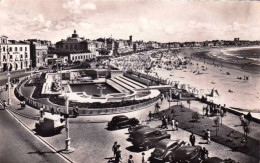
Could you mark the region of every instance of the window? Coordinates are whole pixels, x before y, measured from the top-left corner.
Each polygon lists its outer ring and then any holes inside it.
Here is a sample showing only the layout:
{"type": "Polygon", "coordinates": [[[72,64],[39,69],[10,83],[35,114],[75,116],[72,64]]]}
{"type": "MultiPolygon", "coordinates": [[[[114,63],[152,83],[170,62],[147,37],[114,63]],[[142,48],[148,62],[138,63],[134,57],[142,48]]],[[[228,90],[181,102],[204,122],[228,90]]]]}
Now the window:
{"type": "Polygon", "coordinates": [[[9,50],[12,51],[12,47],[11,46],[9,50]]]}
{"type": "Polygon", "coordinates": [[[23,49],[24,48],[20,47],[20,51],[23,51],[23,49]]]}
{"type": "Polygon", "coordinates": [[[4,54],[3,58],[4,62],[6,60],[6,56],[4,54]]]}
{"type": "Polygon", "coordinates": [[[39,63],[39,61],[40,63],[39,58],[37,62],[39,63]]]}
{"type": "Polygon", "coordinates": [[[17,47],[15,47],[15,51],[17,51],[17,47]]]}
{"type": "Polygon", "coordinates": [[[14,56],[10,55],[10,59],[14,58],[12,57],[14,56]]]}
{"type": "Polygon", "coordinates": [[[72,56],[72,60],[74,60],[74,56],[72,56]]]}
{"type": "Polygon", "coordinates": [[[25,54],[25,58],[28,58],[28,56],[29,55],[25,54]]]}
{"type": "Polygon", "coordinates": [[[25,51],[27,51],[27,47],[25,47],[25,51]]]}
{"type": "Polygon", "coordinates": [[[3,47],[3,51],[5,52],[5,47],[3,47]]]}
{"type": "Polygon", "coordinates": [[[20,58],[23,58],[23,56],[22,54],[20,58]]]}

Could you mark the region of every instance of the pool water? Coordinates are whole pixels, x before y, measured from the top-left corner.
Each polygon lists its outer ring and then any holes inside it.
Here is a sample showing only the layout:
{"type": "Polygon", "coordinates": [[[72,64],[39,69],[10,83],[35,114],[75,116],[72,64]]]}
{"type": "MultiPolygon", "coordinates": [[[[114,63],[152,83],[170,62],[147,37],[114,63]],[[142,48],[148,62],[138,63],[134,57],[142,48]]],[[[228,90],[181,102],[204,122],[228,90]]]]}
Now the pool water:
{"type": "MultiPolygon", "coordinates": [[[[98,89],[98,85],[95,83],[83,83],[81,84],[70,84],[70,85],[72,92],[86,92],[86,94],[91,95],[98,95],[100,94],[100,90],[98,89]]],[[[108,84],[106,83],[101,83],[103,87],[106,87],[106,89],[103,89],[103,94],[120,93],[120,92],[108,84]]]]}

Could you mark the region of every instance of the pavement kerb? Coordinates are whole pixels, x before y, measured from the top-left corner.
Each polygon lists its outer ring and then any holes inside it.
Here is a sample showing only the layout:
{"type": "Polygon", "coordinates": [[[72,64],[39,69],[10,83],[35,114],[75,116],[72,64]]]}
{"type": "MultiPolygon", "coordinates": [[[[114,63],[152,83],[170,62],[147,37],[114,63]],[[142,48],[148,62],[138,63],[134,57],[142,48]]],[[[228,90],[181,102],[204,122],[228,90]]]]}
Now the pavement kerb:
{"type": "MultiPolygon", "coordinates": [[[[56,154],[60,157],[66,162],[73,163],[73,161],[57,150],[50,144],[42,138],[39,136],[34,134],[34,133],[26,124],[22,122],[23,121],[18,118],[20,117],[18,117],[7,108],[5,110],[14,118],[30,133],[41,142],[44,144],[56,154]]],[[[2,104],[1,105],[3,108],[2,104]]]]}

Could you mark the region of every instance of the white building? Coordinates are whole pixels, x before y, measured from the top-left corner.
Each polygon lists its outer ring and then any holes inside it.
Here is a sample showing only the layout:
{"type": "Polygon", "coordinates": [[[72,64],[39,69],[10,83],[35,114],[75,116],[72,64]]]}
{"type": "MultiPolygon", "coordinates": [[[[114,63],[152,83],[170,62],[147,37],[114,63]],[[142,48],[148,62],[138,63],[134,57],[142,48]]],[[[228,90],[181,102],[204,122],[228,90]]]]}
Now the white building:
{"type": "Polygon", "coordinates": [[[75,54],[70,54],[69,59],[70,60],[73,62],[78,61],[85,61],[87,59],[91,59],[95,58],[96,54],[94,53],[73,53],[75,54]]]}
{"type": "Polygon", "coordinates": [[[10,63],[9,70],[12,71],[19,70],[23,69],[30,68],[31,63],[30,60],[30,48],[29,44],[13,41],[9,41],[7,36],[0,36],[0,71],[3,72],[7,71],[8,65],[8,60],[10,63]]]}

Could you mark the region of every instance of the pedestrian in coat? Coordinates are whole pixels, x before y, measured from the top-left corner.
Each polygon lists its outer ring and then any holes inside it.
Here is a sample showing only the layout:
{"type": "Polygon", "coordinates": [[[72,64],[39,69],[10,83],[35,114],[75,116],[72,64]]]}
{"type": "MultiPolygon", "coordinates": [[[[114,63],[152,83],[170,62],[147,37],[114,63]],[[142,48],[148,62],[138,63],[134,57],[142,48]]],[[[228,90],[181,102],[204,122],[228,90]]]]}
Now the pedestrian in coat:
{"type": "Polygon", "coordinates": [[[205,109],[206,113],[204,114],[208,117],[210,115],[208,114],[209,110],[208,105],[205,109]]]}
{"type": "Polygon", "coordinates": [[[176,119],[175,124],[176,131],[178,131],[178,129],[179,123],[176,119]]]}
{"type": "Polygon", "coordinates": [[[172,129],[173,131],[176,130],[175,124],[175,120],[173,118],[172,121],[172,129]]]}
{"type": "Polygon", "coordinates": [[[44,118],[43,117],[45,114],[45,112],[43,108],[40,108],[40,118],[44,118]]]}
{"type": "Polygon", "coordinates": [[[21,107],[21,110],[25,109],[26,107],[25,101],[21,101],[20,103],[21,107]]]}
{"type": "Polygon", "coordinates": [[[133,156],[131,155],[129,155],[128,163],[134,163],[133,156]]]}
{"type": "Polygon", "coordinates": [[[152,118],[152,114],[150,110],[148,117],[149,115],[149,120],[150,122],[152,118]]]}
{"type": "Polygon", "coordinates": [[[193,133],[193,131],[190,136],[190,142],[192,146],[195,146],[195,140],[196,142],[195,135],[193,133]]]}
{"type": "Polygon", "coordinates": [[[114,156],[115,157],[116,156],[117,148],[118,148],[117,145],[118,147],[117,142],[114,142],[114,146],[113,144],[112,149],[114,156]]]}
{"type": "Polygon", "coordinates": [[[208,128],[207,131],[207,143],[210,144],[211,142],[210,134],[210,130],[208,128]]]}
{"type": "Polygon", "coordinates": [[[7,103],[4,99],[3,104],[3,109],[5,110],[7,106],[7,103]]]}
{"type": "Polygon", "coordinates": [[[117,151],[119,152],[116,152],[115,159],[115,163],[122,163],[122,160],[121,151],[117,151]]]}

